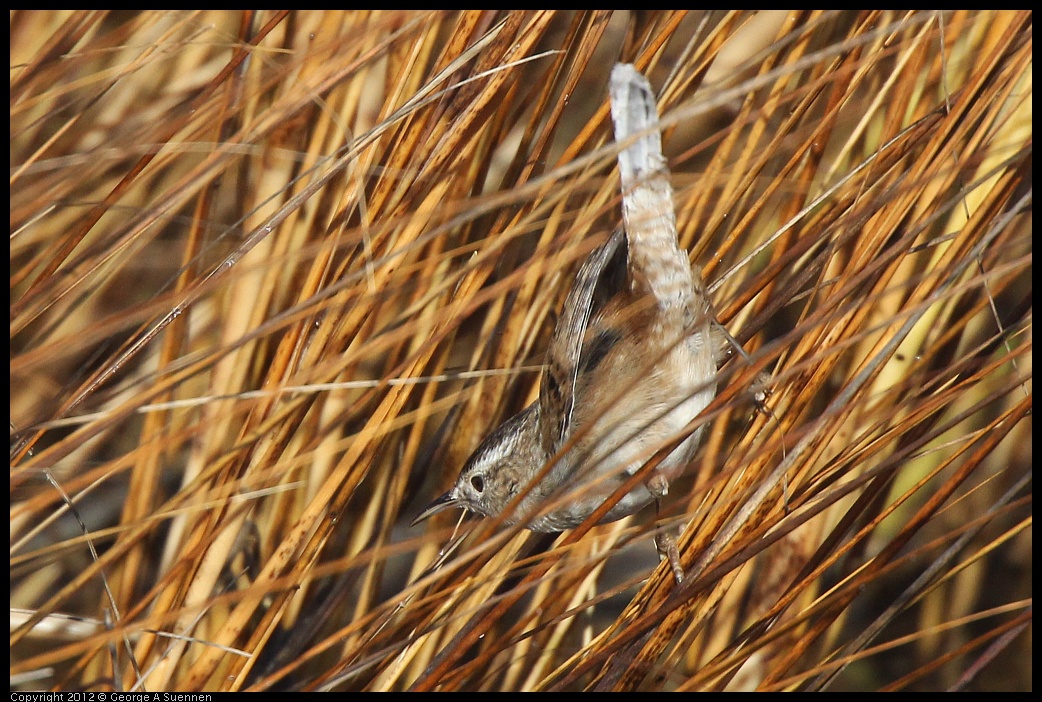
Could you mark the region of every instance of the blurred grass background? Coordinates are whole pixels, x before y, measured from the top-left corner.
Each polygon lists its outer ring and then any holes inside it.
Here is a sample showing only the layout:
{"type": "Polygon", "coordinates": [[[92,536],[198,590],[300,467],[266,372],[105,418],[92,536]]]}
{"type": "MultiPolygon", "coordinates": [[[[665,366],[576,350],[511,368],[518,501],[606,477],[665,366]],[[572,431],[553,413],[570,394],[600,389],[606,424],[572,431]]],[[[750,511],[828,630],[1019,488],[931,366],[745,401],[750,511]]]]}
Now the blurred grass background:
{"type": "Polygon", "coordinates": [[[1030,12],[224,12],[11,12],[11,689],[104,690],[1031,689],[1031,171],[1032,25],[1030,12]],[[480,438],[535,396],[545,344],[577,263],[617,225],[619,200],[606,92],[608,70],[618,60],[637,63],[659,94],[682,243],[705,272],[720,319],[754,356],[725,365],[721,393],[704,415],[711,426],[688,480],[673,487],[665,511],[548,537],[477,520],[458,549],[442,558],[456,514],[408,528],[418,509],[447,488],[480,438]],[[653,551],[651,530],[679,526],[687,580],[678,588],[653,551]],[[758,370],[771,372],[770,415],[754,414],[746,390],[758,370]]]}

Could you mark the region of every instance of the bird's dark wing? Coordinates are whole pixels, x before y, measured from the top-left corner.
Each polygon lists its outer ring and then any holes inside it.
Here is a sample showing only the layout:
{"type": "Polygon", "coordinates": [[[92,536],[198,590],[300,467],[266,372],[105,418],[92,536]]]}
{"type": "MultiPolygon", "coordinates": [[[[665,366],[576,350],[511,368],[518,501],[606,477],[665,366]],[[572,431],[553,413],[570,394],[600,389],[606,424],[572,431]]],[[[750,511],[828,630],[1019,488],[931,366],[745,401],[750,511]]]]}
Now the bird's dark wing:
{"type": "Polygon", "coordinates": [[[567,296],[547,351],[546,366],[540,387],[541,425],[541,441],[549,456],[561,449],[569,434],[574,410],[579,374],[589,370],[605,355],[616,340],[603,335],[590,340],[586,339],[588,327],[597,312],[626,281],[627,256],[625,235],[621,229],[615,231],[607,242],[592,252],[578,271],[575,281],[567,296]]]}

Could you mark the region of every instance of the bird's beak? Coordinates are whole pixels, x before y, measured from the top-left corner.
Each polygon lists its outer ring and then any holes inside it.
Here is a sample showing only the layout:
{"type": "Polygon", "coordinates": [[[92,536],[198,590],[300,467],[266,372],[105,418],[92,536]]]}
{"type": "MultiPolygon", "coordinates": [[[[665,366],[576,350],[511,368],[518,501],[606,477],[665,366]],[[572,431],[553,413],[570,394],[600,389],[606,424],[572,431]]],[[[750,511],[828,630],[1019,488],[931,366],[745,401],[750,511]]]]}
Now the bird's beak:
{"type": "Polygon", "coordinates": [[[429,518],[435,514],[449,508],[458,507],[464,508],[455,494],[455,490],[451,490],[435,500],[429,505],[411,522],[410,527],[415,526],[419,523],[429,518]]]}

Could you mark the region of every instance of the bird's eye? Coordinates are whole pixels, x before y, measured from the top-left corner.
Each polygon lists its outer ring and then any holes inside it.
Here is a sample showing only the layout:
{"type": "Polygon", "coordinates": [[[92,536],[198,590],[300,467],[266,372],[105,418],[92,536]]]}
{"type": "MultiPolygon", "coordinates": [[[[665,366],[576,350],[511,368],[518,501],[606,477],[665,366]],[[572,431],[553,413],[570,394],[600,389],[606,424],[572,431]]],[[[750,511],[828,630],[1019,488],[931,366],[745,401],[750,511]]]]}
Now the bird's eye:
{"type": "Polygon", "coordinates": [[[484,484],[483,477],[479,475],[472,476],[470,481],[472,486],[477,493],[482,493],[484,488],[484,484]]]}

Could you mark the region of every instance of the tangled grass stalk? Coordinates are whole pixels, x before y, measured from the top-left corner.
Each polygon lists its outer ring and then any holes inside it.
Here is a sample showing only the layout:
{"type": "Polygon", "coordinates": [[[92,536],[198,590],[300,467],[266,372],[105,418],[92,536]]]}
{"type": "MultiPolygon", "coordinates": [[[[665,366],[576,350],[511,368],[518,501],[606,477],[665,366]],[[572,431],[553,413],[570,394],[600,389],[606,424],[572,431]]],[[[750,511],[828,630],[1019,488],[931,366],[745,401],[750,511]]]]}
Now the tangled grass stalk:
{"type": "Polygon", "coordinates": [[[15,11],[11,19],[11,689],[102,690],[396,690],[1031,689],[1031,14],[1027,12],[223,12],[15,11]],[[720,318],[753,354],[723,367],[720,394],[702,417],[711,425],[687,480],[673,487],[666,510],[546,538],[484,520],[469,522],[450,553],[450,516],[410,529],[416,510],[448,486],[482,436],[533,398],[552,321],[578,263],[618,222],[618,187],[605,86],[612,63],[634,61],[658,91],[682,243],[703,271],[720,318]],[[682,526],[683,586],[656,559],[650,533],[682,526]],[[747,389],[760,370],[771,374],[769,414],[755,414],[747,389]]]}

